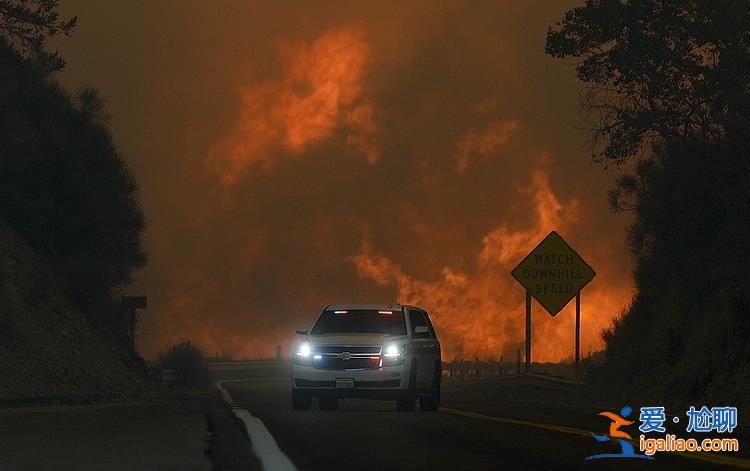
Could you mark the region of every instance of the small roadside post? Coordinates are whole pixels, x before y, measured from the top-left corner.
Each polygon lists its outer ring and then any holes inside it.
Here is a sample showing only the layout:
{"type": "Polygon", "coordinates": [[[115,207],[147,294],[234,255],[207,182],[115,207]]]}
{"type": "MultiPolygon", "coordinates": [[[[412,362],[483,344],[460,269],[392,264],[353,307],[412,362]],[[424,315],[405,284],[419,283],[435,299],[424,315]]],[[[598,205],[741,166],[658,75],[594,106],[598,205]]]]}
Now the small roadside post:
{"type": "Polygon", "coordinates": [[[577,377],[580,366],[580,292],[597,274],[572,247],[556,232],[552,231],[521,261],[511,274],[526,289],[526,333],[525,346],[526,350],[525,369],[527,373],[531,365],[531,313],[532,297],[537,300],[553,318],[575,297],[576,301],[575,336],[575,371],[577,377]]]}
{"type": "Polygon", "coordinates": [[[129,328],[129,334],[131,342],[131,348],[132,352],[136,352],[135,344],[136,336],[137,314],[137,309],[147,309],[147,296],[121,296],[121,307],[127,310],[128,314],[129,328]]]}
{"type": "Polygon", "coordinates": [[[517,350],[517,361],[516,374],[520,375],[521,373],[521,352],[520,348],[518,349],[517,350]]]}

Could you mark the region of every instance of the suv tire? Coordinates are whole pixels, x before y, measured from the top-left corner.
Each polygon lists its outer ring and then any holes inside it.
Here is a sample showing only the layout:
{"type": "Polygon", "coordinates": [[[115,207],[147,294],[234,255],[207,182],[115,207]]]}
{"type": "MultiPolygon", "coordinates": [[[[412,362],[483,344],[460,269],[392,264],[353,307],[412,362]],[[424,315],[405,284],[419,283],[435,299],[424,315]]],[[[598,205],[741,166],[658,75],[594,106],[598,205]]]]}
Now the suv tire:
{"type": "Polygon", "coordinates": [[[404,392],[402,396],[398,397],[397,402],[397,410],[401,412],[409,412],[414,410],[416,399],[416,362],[413,362],[409,374],[409,385],[407,391],[404,392]]]}
{"type": "Polygon", "coordinates": [[[442,371],[441,364],[438,362],[435,367],[434,376],[430,388],[430,393],[431,394],[419,397],[421,411],[436,411],[439,409],[441,392],[441,387],[442,371]]]}

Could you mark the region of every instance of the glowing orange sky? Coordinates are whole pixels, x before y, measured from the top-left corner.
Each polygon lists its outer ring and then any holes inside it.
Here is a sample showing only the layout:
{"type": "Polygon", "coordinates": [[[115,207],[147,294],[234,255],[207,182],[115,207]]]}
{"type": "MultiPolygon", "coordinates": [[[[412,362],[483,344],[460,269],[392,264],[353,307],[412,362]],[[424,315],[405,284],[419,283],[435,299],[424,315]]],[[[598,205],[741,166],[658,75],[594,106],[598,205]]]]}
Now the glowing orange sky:
{"type": "MultiPolygon", "coordinates": [[[[391,260],[379,253],[366,239],[361,250],[353,259],[360,275],[381,284],[394,284],[400,286],[400,302],[422,306],[429,310],[434,324],[442,339],[444,354],[449,358],[497,358],[504,353],[510,359],[515,347],[521,348],[521,333],[525,327],[525,292],[508,274],[551,230],[570,231],[579,221],[579,203],[574,200],[562,204],[551,191],[546,171],[542,165],[532,173],[531,186],[525,189],[533,205],[534,224],[525,229],[513,230],[502,224],[484,236],[482,249],[476,254],[477,262],[475,270],[470,273],[456,271],[446,266],[437,280],[427,281],[416,279],[391,260]]],[[[630,298],[629,290],[605,281],[587,287],[583,296],[582,321],[586,327],[582,331],[584,350],[589,352],[602,347],[599,332],[609,324],[611,317],[600,313],[614,313],[630,298]]],[[[542,307],[534,303],[533,312],[533,359],[540,361],[554,361],[572,356],[571,341],[574,329],[569,308],[553,320],[542,307]]],[[[603,265],[606,261],[594,255],[588,259],[597,265],[603,265]]]]}
{"type": "MultiPolygon", "coordinates": [[[[429,309],[448,357],[509,357],[523,343],[524,293],[509,272],[551,229],[560,232],[599,273],[582,294],[583,352],[601,348],[600,332],[627,303],[631,292],[630,263],[624,243],[625,220],[606,211],[606,193],[616,173],[592,166],[575,109],[579,86],[568,66],[543,55],[544,33],[573,3],[528,2],[466,5],[456,2],[372,3],[226,2],[221,10],[193,0],[179,3],[159,2],[132,7],[70,2],[64,8],[79,16],[81,27],[59,46],[69,65],[60,79],[69,86],[91,85],[101,88],[110,106],[115,137],[139,179],[149,224],[147,244],[151,260],[133,291],[149,295],[149,310],[142,316],[139,349],[150,358],[171,341],[194,339],[209,353],[227,352],[239,357],[271,356],[277,344],[291,345],[295,325],[309,323],[319,309],[330,303],[394,301],[400,285],[400,299],[429,309]],[[125,28],[140,33],[125,43],[117,33],[125,28]]],[[[553,319],[534,303],[534,360],[559,360],[573,355],[573,316],[570,305],[553,319]]]]}
{"type": "Polygon", "coordinates": [[[302,42],[285,42],[278,46],[283,72],[279,79],[241,88],[241,105],[239,122],[229,136],[210,152],[210,159],[217,164],[224,185],[232,185],[247,170],[259,165],[271,165],[274,159],[279,158],[279,149],[298,155],[303,153],[308,147],[331,137],[341,124],[349,128],[348,142],[364,151],[369,163],[374,164],[378,159],[378,149],[369,141],[376,130],[373,120],[372,104],[359,101],[365,67],[370,58],[369,44],[364,40],[364,31],[345,28],[327,31],[310,44],[302,42]]]}

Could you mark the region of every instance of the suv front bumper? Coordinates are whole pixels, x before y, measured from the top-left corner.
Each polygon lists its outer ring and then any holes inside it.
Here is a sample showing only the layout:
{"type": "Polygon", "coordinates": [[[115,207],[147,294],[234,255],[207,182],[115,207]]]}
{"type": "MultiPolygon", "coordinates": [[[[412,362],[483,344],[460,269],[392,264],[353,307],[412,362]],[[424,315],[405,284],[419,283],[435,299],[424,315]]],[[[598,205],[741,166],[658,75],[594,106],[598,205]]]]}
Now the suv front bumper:
{"type": "Polygon", "coordinates": [[[409,375],[412,359],[407,358],[403,365],[382,367],[377,369],[351,370],[334,370],[320,369],[306,365],[292,364],[291,373],[292,388],[297,391],[303,391],[314,396],[331,395],[341,398],[346,397],[356,397],[380,399],[395,399],[409,391],[409,375]],[[354,379],[354,388],[336,388],[336,379],[354,379]]]}

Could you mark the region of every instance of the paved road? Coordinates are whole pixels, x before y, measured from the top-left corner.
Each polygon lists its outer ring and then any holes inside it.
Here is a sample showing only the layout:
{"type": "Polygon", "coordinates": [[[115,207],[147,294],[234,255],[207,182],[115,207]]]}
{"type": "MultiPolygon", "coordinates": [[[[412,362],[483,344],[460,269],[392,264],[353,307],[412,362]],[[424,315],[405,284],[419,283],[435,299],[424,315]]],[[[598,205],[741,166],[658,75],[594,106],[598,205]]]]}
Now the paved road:
{"type": "MultiPolygon", "coordinates": [[[[213,465],[206,455],[206,422],[202,400],[175,402],[160,401],[154,403],[32,407],[0,410],[0,471],[129,471],[133,470],[186,471],[210,471],[213,465]]],[[[232,445],[232,456],[243,457],[245,470],[254,462],[252,455],[241,456],[242,445],[225,439],[232,445]]],[[[221,437],[233,435],[225,432],[221,437]]],[[[222,463],[231,461],[223,458],[222,463]]]]}
{"type": "MultiPolygon", "coordinates": [[[[585,461],[584,457],[598,453],[613,453],[619,450],[618,445],[598,443],[589,436],[462,415],[444,410],[439,412],[396,412],[394,403],[351,399],[340,401],[338,411],[319,411],[314,403],[312,411],[291,411],[288,378],[276,377],[229,384],[227,388],[236,403],[264,422],[282,450],[300,470],[339,470],[464,469],[478,470],[487,469],[551,470],[578,469],[725,469],[719,465],[668,455],[657,455],[656,461],[616,460],[585,461]]],[[[458,397],[443,401],[446,408],[455,407],[464,412],[472,407],[458,397]]],[[[551,409],[549,417],[557,413],[551,409]]]]}

